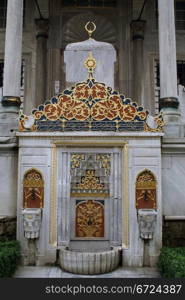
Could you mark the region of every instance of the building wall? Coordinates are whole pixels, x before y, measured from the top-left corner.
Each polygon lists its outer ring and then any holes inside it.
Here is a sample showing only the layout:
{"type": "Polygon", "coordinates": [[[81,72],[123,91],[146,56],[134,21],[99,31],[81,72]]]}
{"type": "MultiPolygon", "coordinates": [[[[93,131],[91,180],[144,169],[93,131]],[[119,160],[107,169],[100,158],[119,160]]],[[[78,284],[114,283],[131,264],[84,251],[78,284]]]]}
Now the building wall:
{"type": "Polygon", "coordinates": [[[162,211],[163,217],[163,245],[168,246],[184,246],[185,244],[184,230],[185,226],[185,186],[184,182],[185,176],[185,143],[184,139],[169,139],[163,138],[162,151],[162,191],[163,207],[162,211]]]}

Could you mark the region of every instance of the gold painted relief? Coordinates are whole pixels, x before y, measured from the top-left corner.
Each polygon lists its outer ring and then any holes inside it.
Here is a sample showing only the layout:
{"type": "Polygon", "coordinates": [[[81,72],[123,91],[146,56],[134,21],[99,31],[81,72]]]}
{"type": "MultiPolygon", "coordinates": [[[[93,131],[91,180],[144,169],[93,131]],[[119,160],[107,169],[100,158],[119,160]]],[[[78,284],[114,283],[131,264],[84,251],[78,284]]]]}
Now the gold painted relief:
{"type": "Polygon", "coordinates": [[[111,166],[110,160],[111,158],[110,154],[91,154],[73,153],[71,156],[71,197],[95,197],[93,196],[100,197],[107,197],[109,194],[109,178],[111,166]]]}
{"type": "Polygon", "coordinates": [[[110,158],[110,154],[97,154],[96,157],[97,161],[101,161],[102,167],[103,168],[106,170],[106,175],[109,175],[110,174],[111,166],[110,158]]]}
{"type": "Polygon", "coordinates": [[[155,177],[151,171],[149,170],[145,170],[139,174],[137,178],[136,185],[136,208],[139,209],[156,209],[157,205],[156,202],[156,181],[155,177]]]}
{"type": "Polygon", "coordinates": [[[27,171],[25,175],[24,174],[23,185],[23,207],[26,208],[41,208],[43,207],[44,197],[44,182],[41,173],[35,169],[30,169],[32,170],[27,171]]]}
{"type": "Polygon", "coordinates": [[[79,204],[77,204],[76,209],[76,237],[86,238],[87,237],[91,238],[94,237],[104,237],[104,206],[96,201],[90,200],[86,201],[84,201],[79,204]]]}
{"type": "Polygon", "coordinates": [[[84,177],[82,177],[82,179],[81,183],[77,184],[76,188],[80,189],[84,190],[83,189],[87,190],[91,189],[92,190],[100,190],[104,189],[104,185],[100,183],[100,182],[99,178],[95,176],[95,170],[87,170],[86,172],[86,176],[84,177]]]}
{"type": "Polygon", "coordinates": [[[74,169],[80,167],[80,162],[85,159],[85,155],[83,154],[72,154],[71,159],[71,168],[74,169]]]}

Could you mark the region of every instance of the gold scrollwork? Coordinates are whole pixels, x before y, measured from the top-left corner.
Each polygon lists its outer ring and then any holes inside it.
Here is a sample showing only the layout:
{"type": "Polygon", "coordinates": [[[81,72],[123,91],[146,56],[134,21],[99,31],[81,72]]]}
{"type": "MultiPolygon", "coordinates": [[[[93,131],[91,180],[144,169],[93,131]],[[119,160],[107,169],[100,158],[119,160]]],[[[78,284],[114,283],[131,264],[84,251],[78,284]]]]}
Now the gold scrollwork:
{"type": "Polygon", "coordinates": [[[33,168],[26,171],[26,172],[23,179],[23,207],[26,208],[42,208],[44,203],[44,181],[41,172],[33,168]]]}
{"type": "Polygon", "coordinates": [[[80,162],[85,159],[85,155],[83,154],[72,154],[71,157],[71,168],[74,169],[80,167],[80,162]]]}
{"type": "Polygon", "coordinates": [[[136,181],[136,208],[139,209],[156,209],[157,205],[156,196],[156,185],[157,183],[154,175],[150,170],[146,169],[145,170],[138,174],[136,181]]]}
{"type": "Polygon", "coordinates": [[[80,183],[75,186],[79,189],[84,190],[90,190],[88,189],[95,190],[100,190],[104,189],[104,185],[100,183],[99,182],[99,178],[95,176],[95,171],[93,170],[87,170],[86,173],[87,174],[83,177],[82,178],[81,183],[80,183]]]}
{"type": "Polygon", "coordinates": [[[110,154],[97,154],[96,157],[97,161],[101,161],[102,166],[105,170],[106,171],[106,175],[109,175],[110,173],[111,166],[110,159],[110,154]]]}
{"type": "Polygon", "coordinates": [[[104,206],[96,201],[90,200],[86,201],[84,201],[77,205],[76,208],[76,237],[90,237],[88,238],[95,237],[104,237],[104,206]]]}

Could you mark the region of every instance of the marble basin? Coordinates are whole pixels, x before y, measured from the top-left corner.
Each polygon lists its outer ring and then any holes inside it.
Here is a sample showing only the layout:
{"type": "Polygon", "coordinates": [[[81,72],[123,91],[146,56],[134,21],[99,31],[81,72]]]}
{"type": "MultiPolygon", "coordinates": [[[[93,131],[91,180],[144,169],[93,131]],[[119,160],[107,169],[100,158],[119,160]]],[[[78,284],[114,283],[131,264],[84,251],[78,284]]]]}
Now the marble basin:
{"type": "Polygon", "coordinates": [[[112,247],[110,250],[98,252],[81,252],[68,250],[67,248],[61,248],[59,254],[59,263],[62,269],[71,273],[89,275],[98,274],[102,274],[110,272],[117,268],[119,264],[120,260],[120,254],[121,252],[120,247],[112,247]]]}

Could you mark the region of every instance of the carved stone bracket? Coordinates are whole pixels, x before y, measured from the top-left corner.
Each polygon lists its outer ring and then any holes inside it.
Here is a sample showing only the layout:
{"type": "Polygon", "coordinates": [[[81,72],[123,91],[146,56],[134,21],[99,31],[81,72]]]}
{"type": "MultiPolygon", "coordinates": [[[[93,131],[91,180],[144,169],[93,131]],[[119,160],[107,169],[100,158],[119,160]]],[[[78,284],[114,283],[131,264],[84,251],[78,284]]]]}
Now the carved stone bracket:
{"type": "Polygon", "coordinates": [[[35,208],[30,208],[32,209],[27,208],[22,211],[23,218],[23,222],[24,234],[27,239],[34,239],[39,238],[41,222],[41,209],[35,208]]]}
{"type": "Polygon", "coordinates": [[[157,213],[155,210],[149,209],[139,209],[138,212],[138,220],[139,226],[140,236],[142,239],[146,239],[148,240],[153,238],[153,236],[155,229],[156,225],[157,213]]]}

